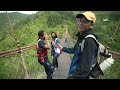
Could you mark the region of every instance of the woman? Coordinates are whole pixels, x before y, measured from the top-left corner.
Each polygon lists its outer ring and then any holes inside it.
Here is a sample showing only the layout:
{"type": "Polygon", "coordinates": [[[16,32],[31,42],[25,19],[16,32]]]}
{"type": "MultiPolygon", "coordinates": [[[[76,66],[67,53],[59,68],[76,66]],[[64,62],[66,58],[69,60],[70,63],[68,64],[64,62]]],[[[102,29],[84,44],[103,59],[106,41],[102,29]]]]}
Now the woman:
{"type": "Polygon", "coordinates": [[[38,32],[38,40],[36,48],[37,49],[37,53],[38,61],[40,64],[44,66],[46,74],[47,74],[47,79],[52,79],[52,74],[54,71],[54,67],[50,62],[48,58],[48,54],[47,50],[50,49],[50,45],[48,41],[48,36],[44,30],[42,30],[38,32]]]}
{"type": "Polygon", "coordinates": [[[52,50],[50,51],[52,51],[51,54],[53,57],[53,64],[55,68],[58,68],[58,56],[60,55],[61,51],[58,47],[60,45],[60,41],[57,36],[57,33],[56,32],[52,32],[51,35],[52,38],[51,45],[52,50]]]}

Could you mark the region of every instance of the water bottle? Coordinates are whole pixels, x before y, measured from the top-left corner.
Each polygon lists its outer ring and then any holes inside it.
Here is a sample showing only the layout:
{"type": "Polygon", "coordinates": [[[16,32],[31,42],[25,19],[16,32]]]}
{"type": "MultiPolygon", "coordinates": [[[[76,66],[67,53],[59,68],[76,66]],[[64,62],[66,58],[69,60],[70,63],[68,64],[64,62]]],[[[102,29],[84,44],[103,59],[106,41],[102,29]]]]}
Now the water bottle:
{"type": "Polygon", "coordinates": [[[114,62],[113,58],[112,60],[112,54],[111,57],[110,57],[103,61],[100,65],[100,69],[104,72],[110,67],[111,67],[111,66],[114,62]]]}

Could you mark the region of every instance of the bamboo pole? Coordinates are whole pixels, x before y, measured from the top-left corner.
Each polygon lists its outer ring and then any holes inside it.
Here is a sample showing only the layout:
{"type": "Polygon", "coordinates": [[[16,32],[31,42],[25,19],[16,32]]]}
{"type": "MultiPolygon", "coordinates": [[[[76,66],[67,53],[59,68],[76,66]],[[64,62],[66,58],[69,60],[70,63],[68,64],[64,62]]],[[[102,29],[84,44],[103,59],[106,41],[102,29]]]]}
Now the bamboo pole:
{"type": "Polygon", "coordinates": [[[9,25],[11,29],[10,29],[16,41],[17,46],[19,49],[21,56],[21,60],[24,72],[25,76],[25,79],[29,79],[28,73],[27,70],[26,65],[24,61],[23,51],[20,47],[20,44],[18,43],[20,43],[13,30],[12,26],[9,15],[8,14],[6,10],[6,12],[7,16],[9,24],[9,25]]]}

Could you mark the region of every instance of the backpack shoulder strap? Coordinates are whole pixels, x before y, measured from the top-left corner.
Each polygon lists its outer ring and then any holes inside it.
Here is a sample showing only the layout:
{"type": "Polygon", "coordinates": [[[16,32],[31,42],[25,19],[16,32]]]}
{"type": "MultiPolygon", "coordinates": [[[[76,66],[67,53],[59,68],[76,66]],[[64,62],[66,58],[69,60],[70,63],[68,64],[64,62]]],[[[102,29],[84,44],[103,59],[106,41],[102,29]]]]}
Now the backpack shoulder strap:
{"type": "Polygon", "coordinates": [[[81,44],[81,53],[83,50],[86,37],[87,38],[92,38],[99,44],[98,40],[96,39],[94,35],[90,34],[86,36],[82,41],[83,42],[79,44],[81,44]]]}
{"type": "Polygon", "coordinates": [[[55,44],[58,39],[57,37],[55,40],[55,44]]]}
{"type": "Polygon", "coordinates": [[[57,37],[55,40],[55,43],[58,39],[57,37]]]}
{"type": "Polygon", "coordinates": [[[42,40],[40,39],[39,39],[38,42],[42,40]]]}
{"type": "Polygon", "coordinates": [[[39,51],[38,49],[36,50],[40,53],[44,53],[43,52],[44,49],[39,47],[38,44],[40,40],[41,42],[41,39],[39,39],[37,43],[37,48],[41,49],[39,51]]]}
{"type": "Polygon", "coordinates": [[[37,44],[37,48],[38,46],[38,42],[42,40],[40,39],[38,39],[37,44]]]}
{"type": "Polygon", "coordinates": [[[98,40],[96,39],[94,35],[90,34],[86,36],[85,39],[90,37],[91,38],[92,38],[99,44],[98,40]]]}

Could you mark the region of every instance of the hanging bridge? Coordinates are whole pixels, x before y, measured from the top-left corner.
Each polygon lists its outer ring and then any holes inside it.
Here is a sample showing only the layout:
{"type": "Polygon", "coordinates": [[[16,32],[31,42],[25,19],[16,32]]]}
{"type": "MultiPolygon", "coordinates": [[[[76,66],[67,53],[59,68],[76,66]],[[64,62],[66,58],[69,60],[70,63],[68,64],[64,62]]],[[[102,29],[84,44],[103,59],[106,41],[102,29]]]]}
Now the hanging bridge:
{"type": "MultiPolygon", "coordinates": [[[[41,72],[37,71],[39,72],[34,72],[34,70],[35,69],[37,69],[36,66],[33,66],[35,68],[28,69],[30,68],[26,67],[28,66],[28,62],[25,61],[24,52],[32,49],[35,51],[35,46],[37,45],[33,44],[35,45],[24,46],[26,47],[20,47],[20,42],[16,36],[13,30],[10,19],[7,13],[8,12],[6,12],[10,27],[11,27],[11,32],[16,41],[17,47],[16,49],[13,49],[5,51],[0,51],[0,58],[3,58],[12,56],[14,56],[10,58],[13,58],[16,54],[21,56],[17,59],[19,60],[14,60],[11,62],[12,61],[6,62],[8,60],[4,61],[0,61],[0,63],[3,63],[0,69],[0,76],[1,80],[3,78],[7,79],[11,78],[16,79],[23,79],[21,78],[28,79],[45,79],[45,75],[44,70],[41,70],[41,72]],[[5,68],[9,67],[8,66],[9,63],[11,69],[6,70],[5,68]],[[5,72],[9,73],[7,74],[9,75],[4,75],[5,72]],[[18,67],[17,67],[13,64],[18,64],[18,67]],[[17,68],[14,70],[16,71],[12,70],[12,68],[17,68]],[[29,73],[31,72],[29,70],[33,71],[33,73],[29,73]],[[14,75],[11,73],[16,72],[14,75]],[[31,74],[33,74],[34,73],[34,78],[31,74]],[[7,62],[8,64],[6,64],[7,62]]],[[[59,67],[55,72],[53,75],[53,79],[66,79],[68,75],[70,65],[71,61],[72,55],[68,54],[63,52],[59,57],[58,61],[59,67]]],[[[73,40],[70,36],[68,32],[68,27],[66,27],[66,31],[64,36],[59,40],[61,40],[61,44],[66,47],[71,47],[75,44],[75,40],[73,40]]],[[[115,57],[120,58],[120,53],[114,51],[110,51],[109,49],[110,54],[111,52],[114,58],[115,57]]],[[[38,63],[37,60],[33,60],[33,63],[32,64],[34,65],[34,63],[38,63]]],[[[114,35],[114,37],[117,30],[116,28],[114,35]]],[[[43,69],[42,66],[41,68],[43,69]]]]}

